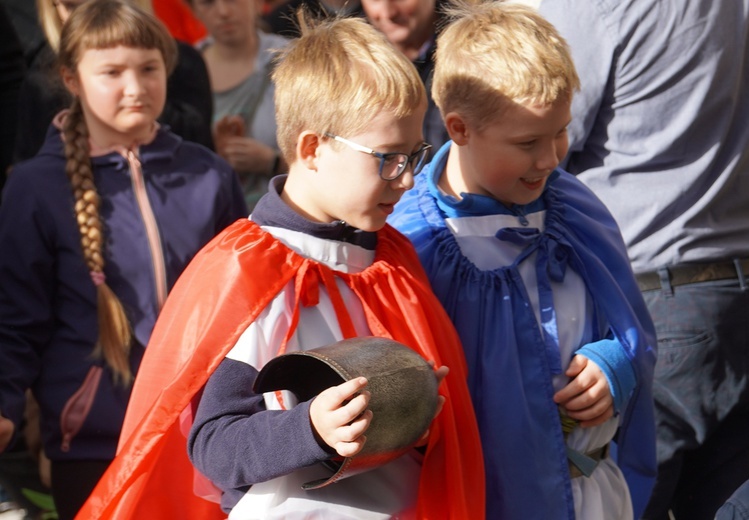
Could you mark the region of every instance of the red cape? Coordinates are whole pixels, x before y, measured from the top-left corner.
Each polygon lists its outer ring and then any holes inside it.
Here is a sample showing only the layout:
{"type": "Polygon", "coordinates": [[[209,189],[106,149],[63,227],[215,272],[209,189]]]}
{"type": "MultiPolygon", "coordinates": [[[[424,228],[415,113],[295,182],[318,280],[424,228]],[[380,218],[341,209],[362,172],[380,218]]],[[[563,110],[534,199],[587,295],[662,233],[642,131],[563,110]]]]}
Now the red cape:
{"type": "Polygon", "coordinates": [[[216,237],[195,257],[176,284],[158,320],[135,382],[120,440],[119,453],[79,513],[76,519],[157,519],[206,520],[226,518],[217,504],[198,497],[193,492],[193,468],[187,456],[186,440],[180,429],[179,417],[241,335],[265,307],[292,280],[307,293],[312,293],[313,305],[320,280],[334,276],[342,279],[361,300],[372,335],[388,337],[407,345],[428,359],[451,368],[439,391],[447,399],[432,427],[422,469],[418,503],[419,519],[484,519],[485,499],[484,469],[479,434],[466,383],[466,366],[459,339],[443,309],[431,292],[428,280],[409,241],[388,225],[379,232],[375,263],[359,274],[346,274],[333,271],[315,261],[300,256],[249,220],[238,221],[216,237]]]}

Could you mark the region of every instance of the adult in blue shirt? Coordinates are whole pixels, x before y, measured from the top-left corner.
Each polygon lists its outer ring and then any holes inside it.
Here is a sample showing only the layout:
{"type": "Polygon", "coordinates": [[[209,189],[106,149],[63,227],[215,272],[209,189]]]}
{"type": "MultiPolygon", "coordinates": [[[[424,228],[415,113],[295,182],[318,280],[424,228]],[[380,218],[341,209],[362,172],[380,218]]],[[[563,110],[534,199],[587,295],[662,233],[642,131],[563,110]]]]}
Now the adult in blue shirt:
{"type": "Polygon", "coordinates": [[[565,165],[604,201],[620,225],[632,264],[656,326],[659,342],[654,391],[658,437],[659,476],[644,518],[666,519],[670,509],[678,520],[713,518],[717,509],[749,475],[749,335],[746,311],[749,301],[745,278],[749,272],[749,121],[749,0],[672,2],[653,0],[543,0],[538,8],[559,30],[569,43],[583,86],[573,101],[569,152],[565,165]]]}

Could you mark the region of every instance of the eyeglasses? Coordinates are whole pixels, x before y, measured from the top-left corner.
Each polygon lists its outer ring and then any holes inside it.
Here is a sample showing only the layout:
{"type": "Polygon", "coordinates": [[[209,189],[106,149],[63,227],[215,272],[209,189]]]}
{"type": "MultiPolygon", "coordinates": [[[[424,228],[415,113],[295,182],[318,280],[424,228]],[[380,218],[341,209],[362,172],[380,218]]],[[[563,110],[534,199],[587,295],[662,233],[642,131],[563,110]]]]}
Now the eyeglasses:
{"type": "Polygon", "coordinates": [[[403,153],[380,153],[336,135],[325,132],[325,136],[348,146],[354,150],[368,154],[380,159],[379,172],[379,176],[386,181],[393,181],[400,177],[406,170],[410,164],[413,171],[413,175],[417,175],[423,168],[427,160],[428,153],[432,146],[424,142],[417,151],[410,155],[403,153]]]}

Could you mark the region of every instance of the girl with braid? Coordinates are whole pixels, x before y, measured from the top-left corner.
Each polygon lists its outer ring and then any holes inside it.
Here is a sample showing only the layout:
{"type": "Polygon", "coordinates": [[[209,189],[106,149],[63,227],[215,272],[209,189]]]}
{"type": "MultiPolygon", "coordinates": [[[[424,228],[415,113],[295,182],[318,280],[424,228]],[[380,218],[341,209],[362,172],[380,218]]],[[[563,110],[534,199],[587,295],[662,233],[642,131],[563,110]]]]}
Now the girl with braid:
{"type": "Polygon", "coordinates": [[[248,214],[237,177],[227,163],[205,147],[184,141],[155,122],[164,107],[167,76],[175,61],[175,43],[162,24],[127,0],[91,0],[75,10],[63,29],[59,55],[62,80],[75,99],[70,109],[57,116],[38,155],[17,165],[4,190],[0,213],[0,452],[18,437],[25,392],[29,387],[39,403],[45,454],[52,460],[52,491],[61,520],[72,518],[114,456],[131,386],[155,321],[170,288],[195,253],[228,224],[248,214]]]}

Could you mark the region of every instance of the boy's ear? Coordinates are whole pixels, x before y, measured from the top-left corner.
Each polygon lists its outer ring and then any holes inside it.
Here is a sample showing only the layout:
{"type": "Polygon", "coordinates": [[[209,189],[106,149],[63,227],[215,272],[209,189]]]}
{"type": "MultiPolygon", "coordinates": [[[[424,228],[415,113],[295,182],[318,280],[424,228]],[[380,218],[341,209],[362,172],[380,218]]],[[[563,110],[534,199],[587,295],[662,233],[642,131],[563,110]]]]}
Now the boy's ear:
{"type": "Polygon", "coordinates": [[[461,146],[467,144],[469,133],[469,128],[462,116],[455,112],[449,112],[444,119],[446,129],[452,141],[461,146]]]}
{"type": "Polygon", "coordinates": [[[296,151],[297,159],[308,169],[317,171],[317,151],[320,144],[320,138],[318,134],[307,130],[304,130],[300,135],[297,141],[297,149],[296,151]]]}
{"type": "Polygon", "coordinates": [[[79,84],[77,76],[74,72],[64,66],[61,70],[61,75],[63,83],[70,93],[77,97],[80,93],[79,84]]]}

